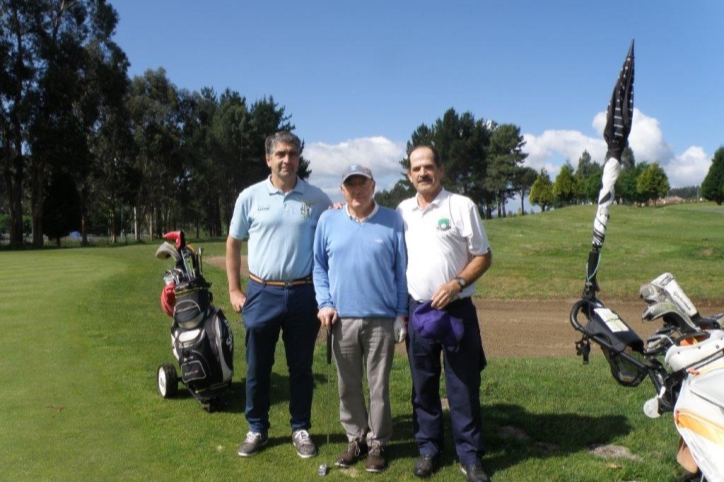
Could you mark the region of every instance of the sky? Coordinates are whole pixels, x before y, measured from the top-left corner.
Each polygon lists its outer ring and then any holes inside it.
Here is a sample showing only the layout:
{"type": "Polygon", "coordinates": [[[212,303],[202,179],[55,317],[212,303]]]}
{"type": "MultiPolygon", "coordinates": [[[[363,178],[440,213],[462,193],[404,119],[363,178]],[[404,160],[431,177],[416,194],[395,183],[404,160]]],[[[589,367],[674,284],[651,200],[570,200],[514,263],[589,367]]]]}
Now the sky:
{"type": "Polygon", "coordinates": [[[219,94],[227,88],[240,93],[249,103],[270,96],[285,110],[305,144],[304,157],[310,161],[311,181],[339,201],[341,173],[349,164],[363,164],[372,169],[379,190],[391,188],[402,176],[401,160],[413,132],[422,124],[431,125],[449,109],[472,113],[475,118],[518,125],[525,140],[526,166],[546,169],[553,180],[566,160],[575,168],[584,149],[601,164],[607,148],[602,136],[607,105],[631,41],[635,41],[635,110],[629,142],[637,161],[657,162],[664,168],[672,187],[694,186],[702,183],[715,151],[724,144],[724,62],[720,61],[724,45],[724,2],[717,0],[610,0],[603,2],[572,0],[415,0],[314,0],[300,1],[194,0],[110,0],[120,17],[114,39],[129,57],[131,78],[162,67],[176,87],[194,92],[210,86],[219,94]]]}

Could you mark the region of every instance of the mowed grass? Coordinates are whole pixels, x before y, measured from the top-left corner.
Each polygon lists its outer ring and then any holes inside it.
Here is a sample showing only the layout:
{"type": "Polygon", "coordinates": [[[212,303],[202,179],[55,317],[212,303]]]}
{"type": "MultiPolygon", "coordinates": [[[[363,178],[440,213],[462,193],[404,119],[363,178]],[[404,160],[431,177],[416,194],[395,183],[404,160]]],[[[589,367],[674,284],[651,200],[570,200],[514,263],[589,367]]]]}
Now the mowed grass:
{"type": "MultiPolygon", "coordinates": [[[[288,429],[288,381],[282,344],[278,346],[273,382],[270,445],[252,459],[240,459],[235,453],[247,429],[244,417],[244,332],[238,316],[229,311],[224,271],[206,263],[205,268],[218,304],[228,315],[236,336],[236,370],[226,412],[207,414],[180,386],[181,395],[165,401],[156,392],[156,366],[173,361],[169,333],[170,319],[159,308],[158,297],[167,263],[154,259],[156,244],[107,248],[1,252],[2,279],[0,283],[1,345],[0,395],[3,408],[0,420],[0,480],[17,481],[123,481],[260,480],[299,481],[315,479],[317,467],[324,462],[332,467],[326,479],[415,480],[412,469],[417,453],[411,427],[407,360],[403,352],[397,352],[391,386],[395,435],[388,449],[390,468],[382,474],[366,474],[361,463],[356,469],[340,470],[332,465],[346,441],[339,423],[334,366],[325,365],[323,344],[319,343],[314,366],[316,385],[312,434],[320,449],[319,457],[303,461],[293,452],[288,429]]],[[[672,481],[680,471],[674,459],[677,435],[669,414],[655,421],[645,417],[640,406],[653,394],[648,381],[636,389],[621,388],[612,380],[603,357],[596,355],[586,367],[570,351],[570,359],[492,359],[483,374],[482,396],[485,438],[489,451],[483,462],[496,481],[672,481]],[[603,459],[590,453],[590,448],[606,443],[628,448],[635,458],[603,459]]],[[[710,203],[651,209],[613,207],[599,277],[603,300],[636,298],[638,286],[666,270],[673,273],[694,300],[722,301],[720,263],[724,238],[724,210],[710,203]]],[[[530,216],[485,222],[496,256],[493,269],[486,275],[478,294],[486,298],[515,299],[574,299],[581,293],[595,207],[587,206],[530,216]]],[[[452,441],[448,424],[447,449],[441,470],[431,480],[463,480],[452,452],[452,441]]],[[[198,241],[208,255],[223,256],[223,240],[198,241]]]]}
{"type": "MultiPolygon", "coordinates": [[[[639,286],[666,271],[672,272],[689,296],[703,302],[723,299],[721,269],[724,258],[724,207],[709,202],[644,208],[625,206],[612,206],[599,266],[598,280],[601,288],[600,297],[606,300],[637,300],[639,286]]],[[[573,206],[556,211],[520,217],[485,221],[494,255],[494,263],[478,292],[480,297],[493,299],[561,299],[580,296],[585,278],[588,255],[591,249],[593,221],[596,206],[573,206]]]]}

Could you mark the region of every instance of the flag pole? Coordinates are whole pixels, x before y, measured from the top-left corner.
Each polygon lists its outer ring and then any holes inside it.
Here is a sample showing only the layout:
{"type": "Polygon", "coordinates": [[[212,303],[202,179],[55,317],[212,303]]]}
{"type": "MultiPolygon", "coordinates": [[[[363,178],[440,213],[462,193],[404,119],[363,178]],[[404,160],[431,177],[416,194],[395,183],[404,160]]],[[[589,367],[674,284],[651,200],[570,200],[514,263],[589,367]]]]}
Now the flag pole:
{"type": "Polygon", "coordinates": [[[604,131],[604,137],[608,148],[602,176],[602,187],[599,194],[597,211],[594,221],[592,246],[586,267],[586,281],[582,298],[596,300],[596,292],[600,289],[597,280],[597,274],[600,261],[600,255],[605,239],[605,233],[609,218],[609,209],[614,200],[614,188],[621,169],[621,156],[623,151],[627,146],[632,123],[633,111],[634,61],[634,42],[632,39],[629,50],[620,72],[607,109],[607,121],[604,131]]]}

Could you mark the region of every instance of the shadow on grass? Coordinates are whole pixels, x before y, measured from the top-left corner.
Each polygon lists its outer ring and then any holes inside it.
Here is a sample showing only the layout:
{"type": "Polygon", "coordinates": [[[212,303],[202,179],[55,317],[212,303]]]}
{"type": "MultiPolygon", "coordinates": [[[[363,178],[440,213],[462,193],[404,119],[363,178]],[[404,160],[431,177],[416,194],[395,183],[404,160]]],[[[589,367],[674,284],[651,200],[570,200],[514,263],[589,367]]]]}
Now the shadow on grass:
{"type": "MultiPolygon", "coordinates": [[[[540,414],[527,412],[522,406],[497,404],[483,407],[483,440],[488,452],[483,461],[484,470],[490,475],[516,465],[526,460],[536,458],[563,457],[580,452],[590,446],[611,443],[616,439],[629,433],[632,429],[625,416],[611,415],[595,417],[571,413],[557,414],[540,414]]],[[[413,431],[412,415],[394,417],[394,436],[388,447],[390,457],[415,460],[419,455],[413,431]]],[[[453,439],[449,411],[444,412],[444,446],[440,467],[458,465],[453,439]]]]}
{"type": "Polygon", "coordinates": [[[483,408],[484,439],[488,452],[484,460],[484,466],[492,473],[508,468],[528,459],[544,459],[550,457],[564,457],[581,451],[592,445],[609,444],[615,440],[630,433],[632,429],[626,417],[621,415],[588,416],[572,413],[545,414],[527,412],[522,406],[498,404],[483,408]]]}
{"type": "MultiPolygon", "coordinates": [[[[244,413],[246,401],[246,378],[241,380],[232,382],[231,386],[223,398],[225,402],[224,411],[231,413],[244,413]]],[[[270,393],[271,405],[284,404],[288,404],[290,397],[290,392],[289,377],[272,372],[271,376],[270,393]]],[[[320,396],[326,396],[325,389],[329,383],[336,384],[334,378],[328,380],[328,375],[315,373],[314,376],[314,397],[320,396]]],[[[334,397],[338,396],[335,389],[334,397]]],[[[336,378],[336,371],[334,375],[336,378]]]]}

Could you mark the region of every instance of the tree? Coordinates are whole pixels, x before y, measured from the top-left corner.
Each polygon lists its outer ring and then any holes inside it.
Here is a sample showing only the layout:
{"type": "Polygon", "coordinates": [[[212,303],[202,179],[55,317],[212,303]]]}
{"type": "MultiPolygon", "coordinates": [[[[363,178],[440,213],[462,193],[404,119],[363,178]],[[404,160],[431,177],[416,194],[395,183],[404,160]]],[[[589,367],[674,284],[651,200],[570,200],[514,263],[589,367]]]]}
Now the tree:
{"type": "Polygon", "coordinates": [[[54,170],[62,168],[68,173],[88,171],[89,157],[84,118],[93,102],[84,102],[84,90],[93,66],[86,47],[94,43],[102,49],[114,48],[110,40],[118,17],[112,7],[102,0],[49,1],[25,0],[4,1],[0,10],[0,135],[0,165],[6,189],[11,220],[11,244],[22,244],[22,203],[26,188],[30,188],[30,207],[33,229],[33,245],[40,246],[43,241],[42,229],[44,198],[48,181],[54,170]]]}
{"type": "Polygon", "coordinates": [[[628,146],[623,149],[620,161],[622,166],[622,169],[626,170],[627,169],[632,169],[636,167],[636,163],[634,154],[632,149],[628,146]]]}
{"type": "Polygon", "coordinates": [[[61,171],[55,171],[46,190],[44,212],[44,234],[50,239],[56,239],[56,245],[60,248],[61,237],[66,236],[71,232],[79,229],[81,222],[80,199],[71,176],[61,171]]]}
{"type": "Polygon", "coordinates": [[[519,167],[516,171],[512,178],[511,185],[514,192],[520,197],[521,205],[521,215],[525,215],[524,201],[525,197],[531,190],[533,185],[537,179],[538,173],[532,167],[519,167]]]}
{"type": "Polygon", "coordinates": [[[402,201],[415,195],[415,191],[408,179],[404,179],[397,182],[393,188],[389,191],[385,190],[376,193],[374,198],[379,205],[395,209],[402,201]]]}
{"type": "Polygon", "coordinates": [[[574,173],[574,170],[569,160],[561,168],[553,185],[553,196],[564,205],[571,205],[578,196],[578,183],[574,173]]]}
{"type": "Polygon", "coordinates": [[[683,199],[692,200],[698,200],[700,193],[700,186],[697,185],[693,186],[688,186],[677,188],[673,188],[669,190],[668,196],[679,197],[683,199]]]}
{"type": "Polygon", "coordinates": [[[534,204],[540,206],[542,211],[545,212],[547,207],[552,205],[554,201],[553,189],[553,185],[546,170],[543,168],[538,175],[531,188],[530,193],[529,201],[534,204]]]}
{"type": "Polygon", "coordinates": [[[616,181],[614,189],[614,194],[616,201],[620,204],[631,204],[636,203],[639,196],[636,189],[638,172],[636,168],[631,169],[625,169],[621,170],[618,178],[616,181]]]}
{"type": "Polygon", "coordinates": [[[724,146],[717,149],[712,159],[712,163],[701,186],[701,196],[708,200],[716,202],[717,205],[721,205],[724,200],[724,146]]]}
{"type": "Polygon", "coordinates": [[[602,184],[602,177],[603,169],[599,164],[592,160],[590,155],[585,149],[579,160],[576,175],[578,186],[579,199],[584,202],[589,202],[596,203],[599,195],[602,184]]]}
{"type": "MultiPolygon", "coordinates": [[[[180,153],[179,96],[177,87],[167,78],[165,69],[147,70],[143,76],[133,78],[131,86],[131,93],[128,103],[133,137],[137,152],[134,168],[141,174],[136,203],[139,219],[144,219],[152,238],[160,235],[163,230],[170,227],[173,215],[171,210],[177,208],[177,188],[184,181],[186,174],[180,153]]],[[[137,240],[140,233],[136,232],[137,240]]]]}
{"type": "Polygon", "coordinates": [[[516,175],[528,154],[522,152],[525,142],[518,126],[511,124],[494,125],[490,139],[488,159],[488,168],[484,186],[495,195],[498,215],[502,217],[506,217],[505,206],[506,202],[517,189],[513,186],[516,175]]]}
{"type": "Polygon", "coordinates": [[[663,169],[655,162],[647,167],[647,169],[640,174],[637,179],[637,190],[647,201],[651,199],[656,206],[657,199],[664,197],[668,192],[670,188],[668,179],[663,169]]]}

